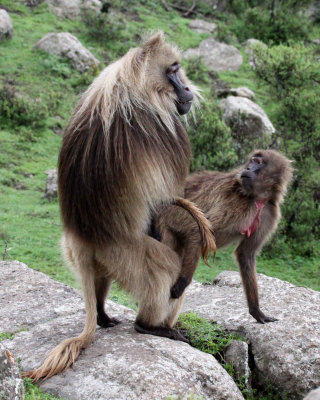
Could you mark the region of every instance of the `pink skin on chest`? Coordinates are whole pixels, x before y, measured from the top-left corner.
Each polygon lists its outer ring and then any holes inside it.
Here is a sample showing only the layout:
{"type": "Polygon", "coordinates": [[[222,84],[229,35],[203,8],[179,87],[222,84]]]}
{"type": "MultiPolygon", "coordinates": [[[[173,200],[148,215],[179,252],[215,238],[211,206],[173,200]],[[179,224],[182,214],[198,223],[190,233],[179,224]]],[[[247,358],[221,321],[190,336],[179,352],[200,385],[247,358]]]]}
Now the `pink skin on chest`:
{"type": "Polygon", "coordinates": [[[248,238],[257,230],[260,224],[260,220],[261,212],[265,204],[268,200],[269,199],[261,199],[263,200],[258,200],[255,202],[256,208],[257,210],[252,222],[249,227],[246,228],[241,230],[240,233],[243,235],[247,235],[248,238]]]}

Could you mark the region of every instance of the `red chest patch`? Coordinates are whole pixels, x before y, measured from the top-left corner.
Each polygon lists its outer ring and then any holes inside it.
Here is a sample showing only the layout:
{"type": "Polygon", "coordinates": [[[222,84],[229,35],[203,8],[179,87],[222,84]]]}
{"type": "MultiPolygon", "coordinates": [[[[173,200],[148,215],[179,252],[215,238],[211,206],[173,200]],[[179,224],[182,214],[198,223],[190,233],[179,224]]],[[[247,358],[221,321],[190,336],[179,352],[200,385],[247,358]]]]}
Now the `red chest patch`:
{"type": "Polygon", "coordinates": [[[256,209],[257,207],[256,213],[252,222],[249,227],[246,228],[240,231],[242,232],[239,232],[243,235],[247,235],[248,238],[257,230],[260,224],[261,217],[260,219],[261,212],[265,204],[268,200],[269,199],[265,199],[261,200],[257,200],[255,203],[256,209]]]}

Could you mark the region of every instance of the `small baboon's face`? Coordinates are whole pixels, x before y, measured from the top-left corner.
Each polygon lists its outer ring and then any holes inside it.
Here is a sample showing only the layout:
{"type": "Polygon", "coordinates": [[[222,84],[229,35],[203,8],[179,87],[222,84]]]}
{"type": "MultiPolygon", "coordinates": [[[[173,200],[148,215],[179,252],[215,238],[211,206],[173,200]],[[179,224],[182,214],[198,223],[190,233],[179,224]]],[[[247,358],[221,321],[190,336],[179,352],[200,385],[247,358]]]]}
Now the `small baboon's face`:
{"type": "Polygon", "coordinates": [[[157,93],[164,98],[167,94],[167,101],[170,102],[174,101],[178,112],[181,115],[185,114],[190,110],[194,96],[189,86],[189,82],[184,73],[181,67],[179,50],[165,42],[162,34],[157,34],[149,39],[142,48],[142,51],[148,54],[145,72],[145,83],[149,89],[150,87],[152,93],[157,93]]]}

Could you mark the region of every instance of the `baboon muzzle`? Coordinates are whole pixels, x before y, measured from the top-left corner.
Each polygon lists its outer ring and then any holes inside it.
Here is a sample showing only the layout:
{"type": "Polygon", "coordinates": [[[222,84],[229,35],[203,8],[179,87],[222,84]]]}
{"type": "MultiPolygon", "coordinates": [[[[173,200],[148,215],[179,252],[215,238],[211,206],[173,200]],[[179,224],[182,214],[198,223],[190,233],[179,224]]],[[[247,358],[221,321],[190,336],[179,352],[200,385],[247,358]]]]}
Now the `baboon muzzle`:
{"type": "Polygon", "coordinates": [[[167,72],[167,76],[170,82],[173,86],[178,99],[176,103],[177,109],[179,114],[182,115],[186,114],[190,110],[192,102],[194,96],[190,89],[182,83],[178,72],[182,65],[178,64],[174,64],[169,67],[167,72]]]}

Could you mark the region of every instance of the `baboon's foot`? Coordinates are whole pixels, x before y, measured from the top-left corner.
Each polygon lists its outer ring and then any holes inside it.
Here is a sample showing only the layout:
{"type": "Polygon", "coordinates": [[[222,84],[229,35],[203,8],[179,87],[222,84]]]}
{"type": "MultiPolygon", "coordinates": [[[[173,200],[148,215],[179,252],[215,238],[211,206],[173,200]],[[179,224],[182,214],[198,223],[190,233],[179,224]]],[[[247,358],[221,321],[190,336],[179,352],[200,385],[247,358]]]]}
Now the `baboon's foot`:
{"type": "Polygon", "coordinates": [[[170,294],[171,292],[171,298],[173,298],[177,299],[177,298],[181,297],[181,296],[186,288],[189,284],[190,282],[184,277],[179,277],[171,289],[170,294]]]}
{"type": "Polygon", "coordinates": [[[257,321],[258,322],[263,324],[265,323],[278,321],[278,319],[271,317],[266,316],[260,309],[259,307],[255,307],[251,309],[250,308],[249,312],[257,321]]]}
{"type": "Polygon", "coordinates": [[[105,328],[113,327],[114,326],[120,323],[121,321],[116,318],[112,318],[108,316],[105,312],[99,312],[97,318],[97,324],[102,327],[105,328]]]}
{"type": "Polygon", "coordinates": [[[140,321],[136,320],[134,326],[135,330],[140,333],[144,334],[148,334],[157,336],[166,337],[175,340],[183,341],[184,342],[189,343],[188,339],[179,331],[175,329],[171,328],[167,326],[160,326],[152,327],[145,324],[140,321]]]}

